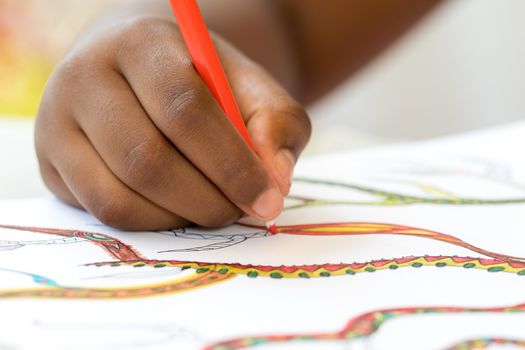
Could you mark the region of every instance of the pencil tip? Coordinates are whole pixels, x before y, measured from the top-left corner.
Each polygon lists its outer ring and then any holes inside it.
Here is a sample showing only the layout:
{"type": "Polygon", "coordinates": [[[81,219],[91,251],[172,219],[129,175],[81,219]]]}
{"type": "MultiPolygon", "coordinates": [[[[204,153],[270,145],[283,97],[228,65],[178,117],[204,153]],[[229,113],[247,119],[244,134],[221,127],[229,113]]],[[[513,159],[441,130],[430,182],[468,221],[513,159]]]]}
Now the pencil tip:
{"type": "Polygon", "coordinates": [[[270,221],[266,222],[266,227],[268,232],[272,234],[276,234],[277,232],[277,228],[274,222],[273,221],[270,221]]]}

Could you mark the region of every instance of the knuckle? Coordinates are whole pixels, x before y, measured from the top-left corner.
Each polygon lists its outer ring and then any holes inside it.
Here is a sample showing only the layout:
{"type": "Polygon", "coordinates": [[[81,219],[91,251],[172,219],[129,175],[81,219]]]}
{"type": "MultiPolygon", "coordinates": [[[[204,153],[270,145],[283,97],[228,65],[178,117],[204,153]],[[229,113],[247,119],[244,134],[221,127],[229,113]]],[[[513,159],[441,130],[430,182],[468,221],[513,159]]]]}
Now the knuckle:
{"type": "Polygon", "coordinates": [[[200,114],[204,106],[203,91],[199,88],[191,84],[183,84],[174,88],[166,88],[160,89],[165,91],[162,95],[161,103],[165,106],[164,117],[168,124],[176,135],[191,138],[195,136],[194,133],[202,126],[199,126],[201,118],[193,118],[193,116],[200,114]]]}
{"type": "Polygon", "coordinates": [[[84,85],[88,77],[88,73],[91,57],[84,56],[76,53],[72,53],[59,63],[50,81],[50,82],[54,88],[54,93],[61,95],[70,96],[76,93],[78,88],[84,85]]]}
{"type": "Polygon", "coordinates": [[[78,71],[82,69],[78,68],[83,68],[86,64],[86,57],[82,55],[77,54],[74,52],[65,57],[58,65],[56,71],[59,77],[63,77],[72,78],[78,77],[82,74],[78,71]]]}
{"type": "MultiPolygon", "coordinates": [[[[72,102],[80,100],[78,98],[86,95],[86,88],[93,87],[100,83],[99,79],[108,73],[108,65],[107,58],[103,55],[98,54],[98,50],[88,47],[89,48],[77,49],[67,55],[57,66],[48,82],[44,96],[47,101],[49,96],[51,101],[60,101],[63,109],[65,105],[73,108],[72,102]]],[[[54,109],[59,108],[56,105],[54,109]]]]}
{"type": "Polygon", "coordinates": [[[123,22],[122,29],[130,34],[129,32],[135,32],[132,34],[144,34],[148,33],[155,24],[158,23],[158,19],[150,16],[137,15],[139,16],[134,16],[130,18],[123,22]]]}
{"type": "Polygon", "coordinates": [[[149,36],[153,37],[156,35],[160,34],[160,32],[172,27],[174,26],[169,20],[149,15],[140,15],[129,18],[122,23],[121,30],[123,35],[127,37],[132,38],[130,35],[135,34],[134,38],[141,40],[145,36],[149,37],[149,36]]]}
{"type": "Polygon", "coordinates": [[[125,173],[126,180],[131,187],[140,188],[150,188],[157,185],[159,182],[159,178],[163,168],[166,164],[163,158],[163,153],[159,142],[145,140],[132,148],[127,154],[124,159],[125,173]]]}
{"type": "Polygon", "coordinates": [[[177,116],[186,115],[193,111],[199,105],[200,93],[197,88],[190,86],[183,86],[187,84],[181,84],[173,88],[168,86],[158,89],[165,92],[162,95],[162,101],[165,106],[165,113],[166,117],[171,118],[178,119],[177,116]]]}
{"type": "Polygon", "coordinates": [[[120,53],[122,57],[131,56],[135,53],[146,49],[155,54],[155,47],[165,47],[166,39],[173,38],[175,25],[169,20],[152,16],[140,15],[125,20],[118,25],[114,32],[114,39],[117,44],[120,53]]]}

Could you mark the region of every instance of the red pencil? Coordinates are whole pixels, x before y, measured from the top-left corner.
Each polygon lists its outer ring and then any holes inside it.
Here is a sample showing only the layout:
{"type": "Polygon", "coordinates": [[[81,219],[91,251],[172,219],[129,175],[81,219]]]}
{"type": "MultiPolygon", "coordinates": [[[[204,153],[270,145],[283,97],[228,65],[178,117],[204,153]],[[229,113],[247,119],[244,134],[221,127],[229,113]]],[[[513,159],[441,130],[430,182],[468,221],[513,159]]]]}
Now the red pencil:
{"type": "MultiPolygon", "coordinates": [[[[254,150],[251,140],[223,68],[210,36],[203,18],[198,6],[195,0],[170,0],[171,5],[179,26],[181,32],[195,67],[202,79],[208,87],[214,97],[218,102],[225,114],[252,150],[254,150]]],[[[277,231],[274,222],[267,222],[266,225],[270,233],[275,234],[277,231]]]]}
{"type": "Polygon", "coordinates": [[[252,143],[231,89],[225,73],[208,31],[206,25],[195,0],[170,0],[171,5],[180,29],[194,65],[199,74],[225,113],[228,118],[249,146],[253,149],[252,143]]]}

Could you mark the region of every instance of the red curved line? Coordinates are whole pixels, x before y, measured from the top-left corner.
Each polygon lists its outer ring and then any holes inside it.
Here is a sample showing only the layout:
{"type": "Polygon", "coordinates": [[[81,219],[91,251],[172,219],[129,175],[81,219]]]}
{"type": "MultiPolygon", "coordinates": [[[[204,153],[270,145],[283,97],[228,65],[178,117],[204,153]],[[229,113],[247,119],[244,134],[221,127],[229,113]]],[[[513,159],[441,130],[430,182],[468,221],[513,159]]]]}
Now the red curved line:
{"type": "Polygon", "coordinates": [[[64,237],[78,237],[82,238],[104,250],[112,257],[121,261],[126,260],[137,260],[145,258],[140,253],[131,246],[124,243],[123,242],[108,235],[100,233],[79,230],[61,229],[45,228],[11,225],[0,225],[0,228],[14,230],[56,235],[64,237]],[[109,241],[97,241],[90,238],[86,233],[92,234],[106,238],[109,241]]]}
{"type": "MultiPolygon", "coordinates": [[[[319,223],[296,225],[280,226],[276,226],[275,230],[277,233],[284,234],[310,236],[341,236],[389,234],[394,235],[400,235],[424,238],[430,239],[447,243],[473,251],[486,256],[507,261],[525,262],[525,258],[492,252],[475,246],[456,237],[435,231],[408,226],[384,223],[370,222],[339,222],[335,223],[319,223]],[[375,232],[368,229],[361,231],[362,232],[353,230],[348,232],[342,232],[339,230],[327,231],[326,228],[346,226],[348,225],[362,226],[369,225],[377,225],[386,226],[383,228],[378,228],[375,232]],[[315,228],[326,229],[321,232],[316,232],[308,231],[315,228]],[[408,231],[420,231],[430,234],[428,235],[418,234],[408,231]]],[[[252,225],[243,225],[244,226],[261,229],[265,229],[265,227],[252,225]]]]}

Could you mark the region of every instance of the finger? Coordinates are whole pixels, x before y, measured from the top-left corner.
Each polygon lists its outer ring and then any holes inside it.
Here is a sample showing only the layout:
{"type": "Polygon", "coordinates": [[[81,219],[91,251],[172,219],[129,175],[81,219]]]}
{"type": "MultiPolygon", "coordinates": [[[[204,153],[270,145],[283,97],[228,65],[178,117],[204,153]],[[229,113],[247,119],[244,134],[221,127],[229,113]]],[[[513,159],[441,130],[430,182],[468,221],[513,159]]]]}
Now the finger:
{"type": "Polygon", "coordinates": [[[44,182],[48,189],[52,191],[59,199],[68,204],[75,207],[80,208],[82,207],[78,201],[75,197],[63,182],[55,168],[45,159],[39,159],[39,163],[41,175],[44,182]]]}
{"type": "Polygon", "coordinates": [[[270,171],[284,195],[288,194],[295,164],[299,156],[305,147],[311,135],[311,124],[306,112],[265,70],[242,55],[223,41],[218,40],[217,45],[221,52],[229,51],[229,55],[223,55],[223,62],[242,114],[246,121],[248,130],[257,153],[270,171]]]}
{"type": "Polygon", "coordinates": [[[205,226],[221,226],[233,223],[240,217],[241,213],[208,179],[179,152],[153,124],[125,80],[116,72],[107,68],[93,76],[101,76],[105,79],[86,78],[85,85],[96,86],[96,89],[85,89],[81,99],[76,103],[75,110],[76,119],[103,160],[115,175],[133,190],[154,203],[194,223],[205,226]]]}
{"type": "Polygon", "coordinates": [[[86,210],[106,225],[125,230],[157,230],[185,226],[189,222],[155,205],[131,190],[116,178],[90,144],[88,140],[80,130],[69,130],[60,134],[60,142],[50,146],[49,148],[54,157],[51,161],[71,193],[74,193],[77,200],[86,210]]]}
{"type": "Polygon", "coordinates": [[[250,134],[252,138],[255,149],[279,186],[284,196],[288,195],[292,182],[293,174],[296,163],[309,138],[308,136],[310,132],[304,121],[309,119],[297,119],[303,112],[299,110],[295,110],[291,109],[290,112],[285,112],[288,107],[284,107],[276,111],[266,110],[262,110],[252,115],[247,125],[250,134]]]}
{"type": "Polygon", "coordinates": [[[35,123],[35,149],[41,175],[46,187],[62,201],[68,204],[78,208],[82,207],[71,191],[66,186],[55,168],[50,161],[53,155],[49,151],[51,145],[56,144],[56,139],[60,140],[59,135],[67,130],[68,123],[67,119],[61,120],[60,116],[64,116],[68,114],[64,109],[64,104],[62,104],[61,94],[59,90],[53,82],[57,76],[52,76],[43,96],[42,100],[35,123]]]}
{"type": "Polygon", "coordinates": [[[283,198],[278,188],[260,160],[250,149],[226,117],[193,67],[179,33],[171,23],[167,23],[164,34],[160,28],[151,39],[150,45],[156,48],[153,55],[149,50],[137,50],[133,46],[121,51],[119,58],[119,66],[148,114],[155,124],[182,153],[236,205],[247,213],[263,220],[271,220],[282,211],[283,198]]]}

